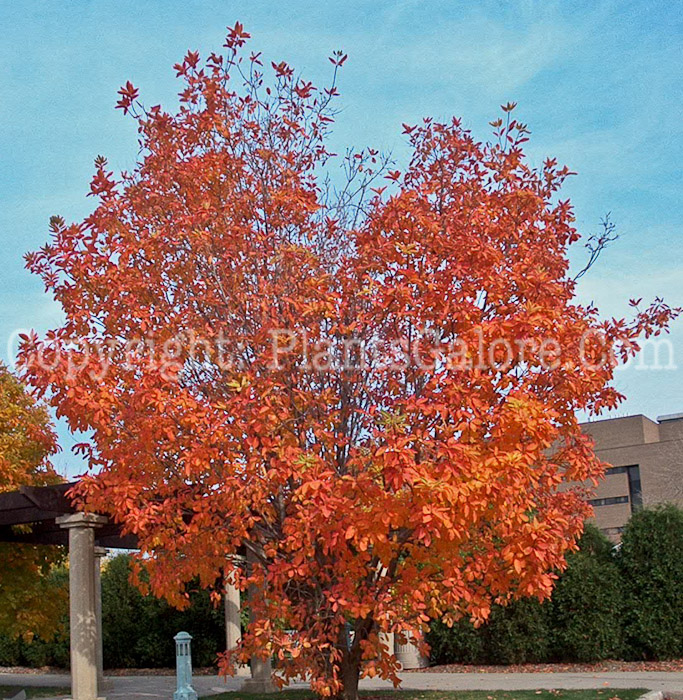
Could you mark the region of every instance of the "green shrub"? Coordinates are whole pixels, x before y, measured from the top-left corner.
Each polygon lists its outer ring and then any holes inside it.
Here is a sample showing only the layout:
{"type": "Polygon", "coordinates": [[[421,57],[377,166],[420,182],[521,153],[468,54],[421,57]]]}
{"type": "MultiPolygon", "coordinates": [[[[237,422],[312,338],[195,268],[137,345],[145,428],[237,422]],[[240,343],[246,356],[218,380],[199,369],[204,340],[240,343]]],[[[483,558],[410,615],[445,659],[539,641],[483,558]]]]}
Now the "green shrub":
{"type": "Polygon", "coordinates": [[[20,638],[10,636],[6,634],[0,634],[0,666],[8,667],[21,665],[22,659],[21,650],[22,642],[20,638]]]}
{"type": "Polygon", "coordinates": [[[595,527],[588,524],[580,543],[580,550],[568,556],[568,567],[556,584],[549,607],[552,642],[552,655],[555,660],[570,662],[588,662],[620,657],[623,647],[622,617],[623,613],[623,595],[619,570],[612,554],[613,544],[595,527]]]}
{"type": "Polygon", "coordinates": [[[432,664],[462,663],[467,664],[510,664],[540,662],[548,656],[550,639],[545,608],[535,599],[523,599],[514,602],[507,606],[493,606],[489,621],[476,630],[469,620],[461,620],[450,629],[440,621],[433,622],[427,639],[431,649],[430,658],[432,664]]]}
{"type": "Polygon", "coordinates": [[[36,637],[30,641],[20,638],[11,638],[5,635],[0,635],[0,666],[20,666],[38,668],[47,666],[68,669],[69,665],[69,639],[65,629],[61,629],[51,640],[46,640],[36,637]]]}
{"type": "Polygon", "coordinates": [[[627,652],[630,657],[636,659],[669,659],[683,657],[683,510],[673,505],[664,505],[651,509],[643,510],[634,514],[624,530],[618,560],[623,578],[625,594],[625,627],[627,652]]]}
{"type": "Polygon", "coordinates": [[[470,664],[480,664],[485,663],[486,656],[483,636],[479,630],[475,629],[469,620],[461,620],[457,622],[450,628],[438,619],[432,623],[426,640],[430,646],[430,662],[436,665],[457,663],[470,664]]]}
{"type": "Polygon", "coordinates": [[[488,663],[497,664],[510,664],[537,663],[547,660],[550,646],[550,633],[548,625],[546,609],[537,599],[520,599],[506,607],[494,606],[489,623],[481,629],[484,635],[488,663]]]}
{"type": "MultiPolygon", "coordinates": [[[[578,543],[580,553],[587,556],[590,556],[603,563],[614,563],[614,557],[615,545],[596,526],[591,523],[586,523],[581,537],[578,543]]],[[[568,555],[568,564],[576,554],[576,553],[572,553],[568,555]]]]}

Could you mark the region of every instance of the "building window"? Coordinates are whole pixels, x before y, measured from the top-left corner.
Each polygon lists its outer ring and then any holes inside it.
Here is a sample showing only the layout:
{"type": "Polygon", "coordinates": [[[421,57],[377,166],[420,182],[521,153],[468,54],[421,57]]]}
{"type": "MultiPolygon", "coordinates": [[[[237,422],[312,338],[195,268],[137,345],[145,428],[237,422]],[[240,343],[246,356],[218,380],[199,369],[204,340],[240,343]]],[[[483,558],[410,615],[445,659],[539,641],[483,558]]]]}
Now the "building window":
{"type": "MultiPolygon", "coordinates": [[[[639,465],[629,465],[627,466],[619,466],[607,468],[605,471],[606,476],[625,473],[627,474],[629,489],[629,494],[632,513],[643,507],[642,487],[641,482],[639,465]]],[[[608,504],[595,502],[591,501],[592,505],[610,505],[608,504]]],[[[594,499],[597,501],[606,500],[604,499],[594,499]]],[[[625,501],[617,501],[620,502],[627,502],[625,501]]]]}
{"type": "Polygon", "coordinates": [[[628,503],[630,498],[627,496],[621,496],[617,497],[590,499],[590,504],[594,506],[606,506],[610,505],[628,503]]]}
{"type": "Polygon", "coordinates": [[[628,466],[628,473],[629,490],[632,512],[642,509],[643,505],[642,489],[639,466],[637,465],[628,466]]]}
{"type": "Polygon", "coordinates": [[[618,467],[611,467],[606,469],[605,471],[605,475],[607,476],[615,474],[626,473],[628,469],[628,467],[620,466],[618,467]]]}

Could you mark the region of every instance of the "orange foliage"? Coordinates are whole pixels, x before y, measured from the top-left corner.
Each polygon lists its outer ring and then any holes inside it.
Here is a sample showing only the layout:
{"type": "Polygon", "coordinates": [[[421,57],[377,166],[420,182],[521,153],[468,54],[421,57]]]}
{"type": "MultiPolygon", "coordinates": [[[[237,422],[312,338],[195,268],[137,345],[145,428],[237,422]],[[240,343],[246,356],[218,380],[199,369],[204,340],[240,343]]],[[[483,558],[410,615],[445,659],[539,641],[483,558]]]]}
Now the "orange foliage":
{"type": "MultiPolygon", "coordinates": [[[[30,638],[37,634],[45,638],[55,633],[65,602],[65,590],[51,581],[49,575],[53,567],[63,559],[63,552],[54,547],[20,544],[0,543],[0,630],[5,634],[30,638]]],[[[46,409],[29,396],[22,385],[4,365],[0,364],[0,492],[14,491],[25,485],[40,486],[60,481],[50,462],[50,458],[57,450],[56,436],[46,409]]]]}
{"type": "Polygon", "coordinates": [[[0,492],[14,491],[23,485],[39,486],[59,481],[50,462],[50,458],[57,450],[56,436],[45,407],[41,406],[30,396],[17,378],[13,376],[6,366],[0,363],[0,492]]]}
{"type": "MultiPolygon", "coordinates": [[[[577,239],[570,203],[556,198],[568,170],[549,160],[538,170],[528,165],[521,150],[527,131],[509,115],[495,123],[495,143],[479,144],[457,121],[406,126],[413,158],[403,173],[369,149],[344,159],[344,183],[333,188],[321,176],[336,87],[317,90],[282,63],[273,63],[273,84],[266,86],[258,53],[244,60],[240,49],[249,36],[238,23],[228,36],[225,55],[212,54],[203,65],[194,51],[175,67],[184,83],[177,112],[140,106],[137,89],[127,82],[118,105],[138,121],[142,156],[132,172],[115,177],[100,157],[90,188],[98,207],[84,222],[69,225],[55,216],[52,242],[27,260],[65,310],[65,324],[43,338],[27,337],[22,351],[26,375],[75,429],[91,431],[92,438],[81,446],[94,470],[80,494],[91,506],[110,513],[139,537],[153,591],[182,606],[184,584],[199,575],[203,586],[218,586],[245,546],[256,562],[240,579],[264,591],[253,603],[254,618],[237,654],[223,660],[226,668],[250,654],[276,655],[283,680],[307,671],[317,693],[353,697],[358,672],[395,679],[396,662],[377,636],[382,632],[422,634],[431,616],[487,618],[491,604],[519,596],[546,597],[589,512],[582,489],[559,489],[564,483],[599,479],[603,469],[577,424],[576,411],[598,412],[616,406],[621,396],[610,386],[615,364],[635,353],[637,336],[657,332],[677,313],[659,301],[630,320],[600,320],[596,310],[576,304],[566,251],[577,239]]],[[[340,51],[332,57],[335,74],[346,58],[340,51]]]]}

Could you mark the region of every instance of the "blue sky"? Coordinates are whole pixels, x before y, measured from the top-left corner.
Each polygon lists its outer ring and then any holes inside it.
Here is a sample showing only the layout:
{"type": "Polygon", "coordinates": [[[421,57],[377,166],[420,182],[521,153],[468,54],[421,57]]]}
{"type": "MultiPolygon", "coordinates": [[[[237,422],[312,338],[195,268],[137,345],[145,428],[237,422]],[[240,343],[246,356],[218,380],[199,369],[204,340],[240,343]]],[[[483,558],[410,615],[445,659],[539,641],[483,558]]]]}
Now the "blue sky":
{"type": "MultiPolygon", "coordinates": [[[[518,101],[518,115],[533,130],[528,152],[535,163],[551,154],[578,172],[564,192],[574,203],[580,231],[596,233],[601,216],[610,211],[621,236],[579,286],[582,301],[593,300],[607,314],[626,314],[628,298],[662,295],[673,305],[683,305],[683,170],[683,12],[675,1],[606,2],[382,0],[193,1],[41,2],[24,1],[0,4],[3,39],[0,48],[0,237],[2,261],[0,280],[0,359],[12,361],[14,330],[33,327],[42,331],[59,323],[59,309],[23,266],[22,255],[46,242],[48,217],[56,213],[77,221],[90,211],[91,200],[85,197],[95,155],[104,154],[115,169],[131,168],[138,147],[133,122],[114,109],[117,89],[128,79],[138,86],[145,104],[174,104],[177,86],[172,66],[190,47],[206,53],[221,47],[226,27],[239,19],[253,36],[251,46],[271,60],[285,60],[319,85],[330,77],[329,53],[340,47],[350,55],[338,82],[342,95],[332,144],[336,150],[369,145],[393,152],[400,165],[408,155],[400,124],[431,116],[444,120],[455,114],[482,139],[503,102],[518,101]]],[[[620,372],[616,384],[629,397],[617,414],[644,413],[650,416],[683,411],[683,321],[678,321],[670,338],[677,370],[628,369],[620,372]]],[[[56,461],[63,472],[79,471],[79,461],[69,453],[74,441],[60,425],[63,452],[56,461]]]]}

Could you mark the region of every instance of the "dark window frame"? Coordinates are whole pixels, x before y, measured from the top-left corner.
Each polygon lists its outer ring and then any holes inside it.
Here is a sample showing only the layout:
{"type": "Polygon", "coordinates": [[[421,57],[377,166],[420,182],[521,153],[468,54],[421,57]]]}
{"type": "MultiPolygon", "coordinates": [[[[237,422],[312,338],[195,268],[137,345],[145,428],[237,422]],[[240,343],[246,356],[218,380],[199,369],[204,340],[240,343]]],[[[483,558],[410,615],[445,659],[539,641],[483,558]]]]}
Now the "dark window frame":
{"type": "Polygon", "coordinates": [[[615,496],[617,497],[596,498],[590,500],[590,504],[595,507],[599,507],[613,505],[629,503],[629,496],[615,496]]]}
{"type": "Polygon", "coordinates": [[[625,473],[627,476],[629,492],[629,497],[632,513],[643,508],[643,500],[642,483],[639,464],[632,464],[630,465],[616,466],[610,467],[605,470],[605,475],[609,476],[617,474],[625,473]]]}

